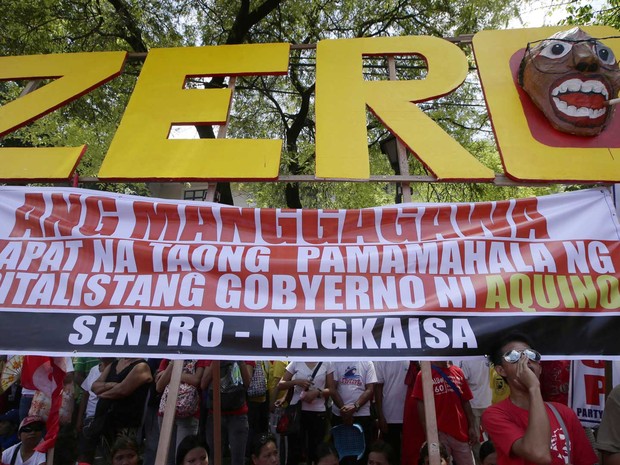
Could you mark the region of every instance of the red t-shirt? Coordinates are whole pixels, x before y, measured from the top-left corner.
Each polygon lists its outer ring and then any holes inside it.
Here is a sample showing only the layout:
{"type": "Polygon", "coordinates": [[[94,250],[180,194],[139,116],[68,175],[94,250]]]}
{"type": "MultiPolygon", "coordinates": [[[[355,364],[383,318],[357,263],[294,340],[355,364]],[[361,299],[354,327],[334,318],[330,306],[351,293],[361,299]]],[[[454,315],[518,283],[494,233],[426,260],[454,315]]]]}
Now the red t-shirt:
{"type": "Polygon", "coordinates": [[[570,376],[570,361],[541,361],[540,364],[542,369],[540,377],[540,387],[542,396],[544,401],[557,402],[568,406],[568,395],[570,376]]]}
{"type": "MultiPolygon", "coordinates": [[[[469,440],[468,429],[468,421],[461,402],[472,400],[473,395],[462,371],[458,366],[451,366],[440,368],[452,381],[457,388],[461,391],[461,397],[456,393],[434,367],[432,367],[432,372],[434,396],[438,430],[462,442],[466,442],[469,440]]],[[[412,396],[423,401],[422,372],[418,372],[416,381],[412,396]]]]}
{"type": "MultiPolygon", "coordinates": [[[[487,408],[482,417],[483,426],[490,436],[495,446],[499,465],[536,465],[511,453],[511,448],[515,441],[524,436],[528,424],[529,412],[517,406],[509,398],[487,408]]],[[[564,404],[553,403],[564,421],[570,438],[571,450],[570,464],[575,465],[592,465],[599,461],[579,421],[573,411],[564,404]]],[[[550,421],[551,435],[551,444],[550,444],[552,459],[551,465],[565,465],[566,441],[561,427],[555,416],[548,406],[545,406],[550,421]]]]}

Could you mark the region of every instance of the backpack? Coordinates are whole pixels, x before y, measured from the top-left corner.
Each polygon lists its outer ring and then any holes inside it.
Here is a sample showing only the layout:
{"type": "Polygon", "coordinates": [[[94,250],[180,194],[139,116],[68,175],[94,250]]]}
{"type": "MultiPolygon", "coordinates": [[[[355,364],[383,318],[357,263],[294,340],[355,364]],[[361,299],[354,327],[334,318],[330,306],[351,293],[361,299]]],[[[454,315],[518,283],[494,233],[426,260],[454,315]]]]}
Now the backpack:
{"type": "MultiPolygon", "coordinates": [[[[220,378],[221,410],[222,412],[238,410],[246,403],[246,392],[241,375],[239,364],[238,362],[220,362],[220,378]]],[[[207,395],[207,407],[213,410],[213,387],[210,385],[207,395]]]]}

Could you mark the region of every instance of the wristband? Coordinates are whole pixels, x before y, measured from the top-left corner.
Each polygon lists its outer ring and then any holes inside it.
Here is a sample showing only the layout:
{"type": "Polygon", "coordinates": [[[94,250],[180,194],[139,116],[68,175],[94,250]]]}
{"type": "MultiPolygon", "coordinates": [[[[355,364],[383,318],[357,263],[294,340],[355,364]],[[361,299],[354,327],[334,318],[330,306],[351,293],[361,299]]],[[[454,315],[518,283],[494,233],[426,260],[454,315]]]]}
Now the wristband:
{"type": "Polygon", "coordinates": [[[357,401],[356,403],[355,401],[354,406],[356,410],[356,412],[359,411],[361,406],[360,405],[357,401]]]}

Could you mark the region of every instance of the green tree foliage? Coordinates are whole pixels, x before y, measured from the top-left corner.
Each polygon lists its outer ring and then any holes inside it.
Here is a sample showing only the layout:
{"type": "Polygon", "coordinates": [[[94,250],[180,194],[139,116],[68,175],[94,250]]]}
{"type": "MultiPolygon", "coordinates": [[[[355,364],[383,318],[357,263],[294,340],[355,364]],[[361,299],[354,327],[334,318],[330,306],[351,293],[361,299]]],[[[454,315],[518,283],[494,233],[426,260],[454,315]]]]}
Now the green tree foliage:
{"type": "MultiPolygon", "coordinates": [[[[156,2],[145,1],[127,2],[123,0],[0,0],[0,54],[5,55],[32,55],[36,54],[122,50],[133,52],[145,52],[152,47],[181,46],[192,44],[196,38],[195,26],[181,20],[188,12],[185,5],[170,1],[156,2]]],[[[88,148],[77,172],[84,176],[95,176],[115,131],[139,73],[141,61],[129,60],[123,75],[72,103],[15,132],[0,142],[3,146],[74,146],[87,144],[88,148]]],[[[19,94],[24,82],[17,82],[0,87],[0,105],[12,100],[19,94]]],[[[87,187],[134,192],[144,194],[149,193],[144,185],[91,185],[87,187]]]]}
{"type": "Polygon", "coordinates": [[[607,1],[597,5],[596,6],[589,2],[574,2],[567,6],[567,17],[563,23],[581,25],[590,24],[605,25],[620,28],[620,0],[607,0],[607,1]]]}
{"type": "MultiPolygon", "coordinates": [[[[406,35],[429,35],[444,37],[471,34],[485,28],[501,28],[518,13],[518,0],[423,0],[419,1],[387,0],[379,3],[369,0],[204,0],[200,1],[94,0],[0,0],[0,54],[9,55],[115,50],[143,53],[154,47],[168,47],[277,42],[287,42],[298,46],[291,51],[289,76],[285,77],[245,77],[237,79],[233,109],[228,133],[229,137],[276,138],[283,140],[281,175],[310,175],[314,173],[314,146],[315,142],[314,101],[316,52],[312,47],[302,47],[325,39],[406,35]]],[[[3,139],[0,146],[64,146],[88,144],[88,151],[77,170],[81,176],[95,176],[117,127],[141,67],[141,57],[130,56],[123,75],[89,94],[3,139]]],[[[394,186],[387,183],[244,183],[240,187],[257,206],[355,208],[394,202],[394,186]]],[[[472,59],[472,71],[465,84],[454,93],[423,105],[423,109],[474,155],[489,167],[501,172],[472,59]]],[[[454,184],[414,184],[414,199],[428,201],[478,200],[502,198],[534,194],[531,189],[501,188],[490,185],[454,184]]],[[[375,176],[393,173],[385,156],[380,152],[378,142],[388,135],[388,131],[369,113],[368,120],[368,138],[371,172],[375,176]]],[[[424,63],[419,59],[398,57],[398,79],[419,79],[425,75],[424,63]]],[[[387,61],[379,57],[365,63],[365,79],[387,79],[387,61]]],[[[0,105],[17,97],[24,82],[0,85],[0,105]]],[[[197,79],[189,84],[196,87],[218,87],[227,85],[226,78],[197,79]]],[[[144,186],[100,185],[100,188],[144,192],[144,186]]],[[[410,174],[428,174],[423,166],[411,157],[410,174]]],[[[200,137],[214,137],[214,129],[208,125],[197,128],[200,137]]],[[[227,184],[220,184],[225,202],[232,199],[227,184]]],[[[470,55],[470,46],[462,44],[464,51],[470,55]]]]}

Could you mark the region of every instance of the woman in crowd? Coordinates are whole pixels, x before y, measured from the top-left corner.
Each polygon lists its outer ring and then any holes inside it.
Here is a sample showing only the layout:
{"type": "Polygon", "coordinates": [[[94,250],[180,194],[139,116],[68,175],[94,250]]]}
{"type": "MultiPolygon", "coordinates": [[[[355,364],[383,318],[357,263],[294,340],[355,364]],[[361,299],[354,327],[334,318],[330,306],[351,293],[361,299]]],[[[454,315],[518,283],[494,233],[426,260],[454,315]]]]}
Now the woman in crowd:
{"type": "Polygon", "coordinates": [[[327,418],[325,400],[329,397],[330,393],[326,386],[326,377],[332,365],[328,362],[291,362],[287,367],[285,372],[278,385],[279,390],[293,389],[290,405],[295,405],[301,401],[301,421],[299,434],[292,434],[288,436],[288,465],[296,465],[302,461],[302,453],[307,443],[306,453],[309,464],[316,463],[316,449],[325,437],[327,425],[327,418]]]}
{"type": "Polygon", "coordinates": [[[176,465],[208,465],[208,458],[207,447],[202,438],[198,435],[190,435],[181,440],[177,448],[176,459],[176,465]]]}
{"type": "Polygon", "coordinates": [[[261,434],[255,437],[252,443],[251,454],[252,465],[279,465],[279,455],[275,437],[269,433],[265,434],[261,434]]]}
{"type": "Polygon", "coordinates": [[[141,463],[138,444],[133,438],[126,436],[119,436],[111,447],[112,465],[137,465],[141,463]]]}
{"type": "Polygon", "coordinates": [[[146,398],[150,384],[153,380],[150,368],[145,359],[121,358],[107,366],[96,381],[92,385],[91,389],[99,398],[96,409],[94,423],[103,423],[101,432],[108,440],[112,444],[117,437],[123,435],[135,438],[142,423],[146,398]]]}
{"type": "MultiPolygon", "coordinates": [[[[175,452],[179,446],[182,439],[198,433],[200,414],[200,383],[205,367],[204,361],[192,360],[184,360],[177,400],[174,423],[171,435],[172,439],[168,461],[169,465],[174,465],[175,452]]],[[[166,359],[162,359],[156,377],[156,391],[162,395],[158,411],[158,417],[160,428],[168,396],[173,364],[166,359]]]]}

